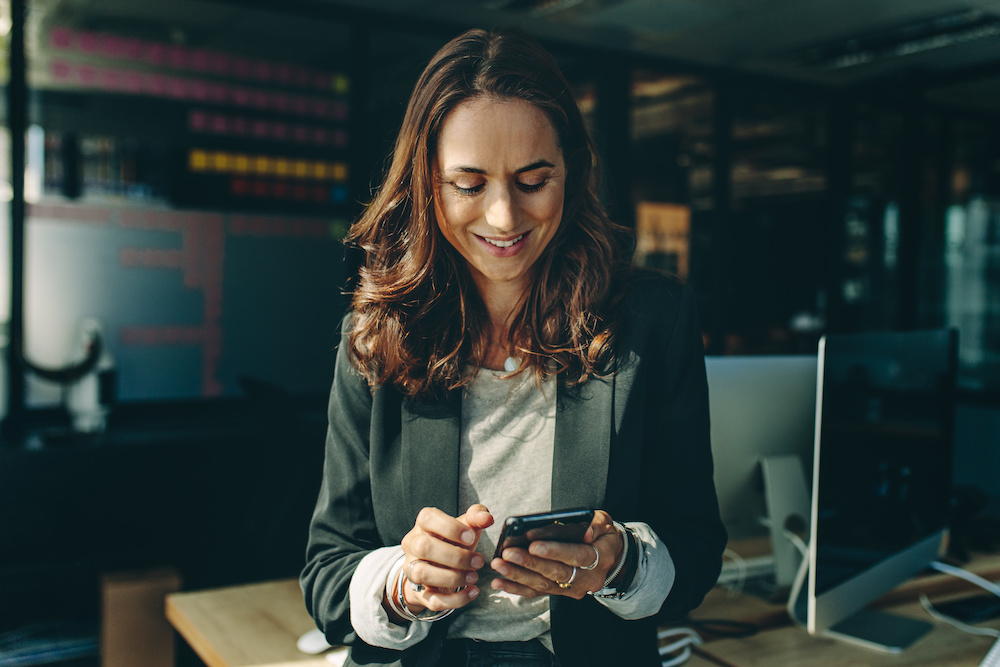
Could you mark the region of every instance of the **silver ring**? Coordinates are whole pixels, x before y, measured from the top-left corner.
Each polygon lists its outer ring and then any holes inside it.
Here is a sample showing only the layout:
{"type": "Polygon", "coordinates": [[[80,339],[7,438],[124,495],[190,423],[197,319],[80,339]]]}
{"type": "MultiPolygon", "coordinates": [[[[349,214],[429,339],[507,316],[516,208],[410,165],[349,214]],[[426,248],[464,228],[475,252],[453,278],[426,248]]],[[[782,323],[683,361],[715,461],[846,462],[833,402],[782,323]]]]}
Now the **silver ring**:
{"type": "Polygon", "coordinates": [[[422,559],[415,559],[407,563],[404,569],[403,574],[404,578],[410,582],[415,584],[412,579],[412,565],[422,559]]]}
{"type": "Polygon", "coordinates": [[[571,588],[573,582],[577,574],[578,568],[574,565],[570,578],[565,582],[554,582],[562,589],[567,589],[571,588]]]}
{"type": "Polygon", "coordinates": [[[419,593],[425,588],[423,584],[419,584],[412,581],[407,578],[407,586],[413,591],[419,593]]]}
{"type": "Polygon", "coordinates": [[[581,569],[589,571],[595,569],[599,563],[600,555],[597,547],[590,543],[591,548],[595,551],[595,560],[590,565],[586,566],[581,566],[580,565],[581,569]]]}

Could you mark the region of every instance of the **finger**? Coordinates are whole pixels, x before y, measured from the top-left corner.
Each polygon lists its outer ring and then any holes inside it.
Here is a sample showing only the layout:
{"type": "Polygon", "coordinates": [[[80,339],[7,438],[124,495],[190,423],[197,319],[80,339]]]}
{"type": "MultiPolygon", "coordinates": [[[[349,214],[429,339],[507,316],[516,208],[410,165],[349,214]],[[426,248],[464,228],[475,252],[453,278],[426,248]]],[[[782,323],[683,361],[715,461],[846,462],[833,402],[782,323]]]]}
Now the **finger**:
{"type": "MultiPolygon", "coordinates": [[[[419,598],[419,604],[425,608],[434,611],[442,611],[448,609],[457,609],[465,606],[478,597],[480,590],[474,586],[469,587],[455,592],[433,591],[426,589],[423,592],[416,594],[419,598]]],[[[406,601],[409,607],[412,604],[408,601],[406,601]]]]}
{"type": "Polygon", "coordinates": [[[474,504],[458,519],[478,532],[490,526],[494,523],[494,518],[487,508],[481,504],[474,504]]]}
{"type": "Polygon", "coordinates": [[[483,566],[485,562],[482,555],[468,548],[454,545],[433,534],[414,529],[402,539],[403,550],[409,558],[423,560],[441,567],[462,570],[477,570],[483,566]]]}
{"type": "Polygon", "coordinates": [[[529,598],[534,597],[538,597],[549,594],[547,592],[543,592],[504,578],[494,578],[491,583],[491,587],[495,590],[529,598]]]}
{"type": "Polygon", "coordinates": [[[476,538],[475,530],[460,520],[447,514],[439,509],[432,507],[423,507],[416,517],[415,526],[421,530],[434,535],[453,544],[467,546],[474,546],[476,538]]]}
{"type": "Polygon", "coordinates": [[[408,581],[417,586],[431,587],[436,589],[453,591],[458,588],[476,583],[478,579],[478,574],[475,570],[457,569],[442,567],[430,561],[419,559],[413,559],[404,564],[404,575],[408,581]]]}
{"type": "Polygon", "coordinates": [[[557,592],[575,597],[575,593],[569,593],[567,589],[559,586],[559,582],[570,582],[571,587],[584,592],[602,589],[606,573],[596,570],[587,570],[576,564],[536,557],[521,549],[510,548],[503,552],[503,559],[493,559],[492,567],[507,578],[535,589],[549,592],[557,592]],[[559,591],[552,591],[552,583],[559,591]]]}
{"type": "MultiPolygon", "coordinates": [[[[521,549],[512,548],[504,550],[502,559],[494,559],[493,564],[494,569],[503,577],[516,583],[524,585],[543,593],[552,593],[554,588],[559,590],[558,581],[567,582],[573,576],[572,567],[561,563],[531,557],[521,549]]],[[[574,581],[579,580],[579,576],[574,581]]]]}
{"type": "Polygon", "coordinates": [[[591,565],[597,566],[595,562],[595,549],[598,564],[607,557],[602,558],[601,545],[593,544],[581,544],[541,541],[531,542],[528,548],[529,554],[537,557],[561,562],[571,566],[576,566],[583,569],[595,569],[591,565]]]}
{"type": "Polygon", "coordinates": [[[615,533],[618,531],[614,528],[612,517],[606,512],[602,510],[595,510],[595,514],[584,538],[584,543],[592,543],[604,535],[610,533],[615,533]]]}
{"type": "Polygon", "coordinates": [[[537,597],[543,595],[560,595],[577,599],[582,599],[592,587],[588,587],[585,582],[581,581],[579,574],[568,588],[562,588],[555,582],[545,578],[532,571],[509,565],[504,566],[499,564],[505,562],[497,558],[494,562],[494,569],[500,570],[506,567],[509,576],[492,579],[491,586],[494,590],[502,591],[524,597],[537,597]]]}

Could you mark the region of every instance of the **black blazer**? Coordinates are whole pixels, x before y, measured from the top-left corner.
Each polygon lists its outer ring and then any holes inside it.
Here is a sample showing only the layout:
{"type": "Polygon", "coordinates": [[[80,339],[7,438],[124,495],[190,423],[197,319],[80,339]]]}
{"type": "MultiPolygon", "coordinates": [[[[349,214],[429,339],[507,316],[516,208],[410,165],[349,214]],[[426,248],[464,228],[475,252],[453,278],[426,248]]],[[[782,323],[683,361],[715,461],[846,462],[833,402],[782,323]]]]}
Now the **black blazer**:
{"type": "MultiPolygon", "coordinates": [[[[558,386],[552,486],[552,507],[590,506],[607,510],[616,521],[646,521],[667,546],[676,568],[676,582],[657,616],[633,621],[621,619],[590,598],[551,597],[551,630],[555,652],[563,665],[660,665],[655,630],[658,624],[680,618],[699,604],[718,577],[727,536],[720,520],[714,485],[709,430],[708,397],[701,332],[691,289],[662,276],[643,275],[631,279],[625,326],[616,349],[620,365],[613,375],[574,387],[558,386]],[[603,497],[593,490],[607,487],[603,497]]],[[[399,544],[422,507],[434,506],[454,516],[466,509],[457,507],[461,391],[452,392],[445,400],[431,404],[411,401],[387,385],[370,389],[347,359],[346,318],[329,405],[329,423],[323,481],[310,529],[306,565],[300,578],[307,608],[331,643],[352,645],[350,664],[434,666],[449,620],[434,623],[429,638],[404,652],[368,646],[356,636],[350,622],[348,587],[358,562],[372,549],[399,544]]]]}

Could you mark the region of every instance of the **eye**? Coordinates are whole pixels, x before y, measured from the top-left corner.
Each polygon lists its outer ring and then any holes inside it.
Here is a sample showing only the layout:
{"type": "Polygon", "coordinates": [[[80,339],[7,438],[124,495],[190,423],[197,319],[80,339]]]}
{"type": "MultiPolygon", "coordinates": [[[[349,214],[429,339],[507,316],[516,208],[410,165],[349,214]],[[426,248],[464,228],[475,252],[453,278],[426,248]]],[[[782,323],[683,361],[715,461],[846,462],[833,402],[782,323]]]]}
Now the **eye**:
{"type": "Polygon", "coordinates": [[[518,188],[523,192],[531,194],[540,190],[547,184],[548,180],[543,180],[535,184],[527,184],[518,182],[518,188]]]}
{"type": "Polygon", "coordinates": [[[463,187],[453,181],[451,184],[459,195],[464,196],[473,196],[481,192],[484,187],[484,183],[469,187],[463,187]]]}

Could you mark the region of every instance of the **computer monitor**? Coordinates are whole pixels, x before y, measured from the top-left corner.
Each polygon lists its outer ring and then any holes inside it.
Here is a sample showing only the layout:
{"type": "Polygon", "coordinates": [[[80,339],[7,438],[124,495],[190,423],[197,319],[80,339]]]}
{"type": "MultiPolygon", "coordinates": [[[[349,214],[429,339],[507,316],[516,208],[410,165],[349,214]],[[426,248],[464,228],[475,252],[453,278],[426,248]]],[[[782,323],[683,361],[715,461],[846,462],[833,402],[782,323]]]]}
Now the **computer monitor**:
{"type": "Polygon", "coordinates": [[[779,455],[794,455],[800,457],[805,470],[811,470],[814,437],[817,360],[815,355],[758,355],[752,356],[706,356],[706,370],[708,378],[714,475],[721,515],[731,540],[767,535],[768,530],[760,520],[767,514],[760,464],[762,458],[779,455]]]}
{"type": "Polygon", "coordinates": [[[830,335],[821,339],[818,357],[817,402],[807,587],[790,601],[792,616],[805,622],[810,634],[822,633],[884,651],[899,652],[929,629],[931,624],[865,610],[866,605],[923,569],[940,555],[947,537],[952,460],[958,335],[953,329],[915,332],[830,335]]]}

